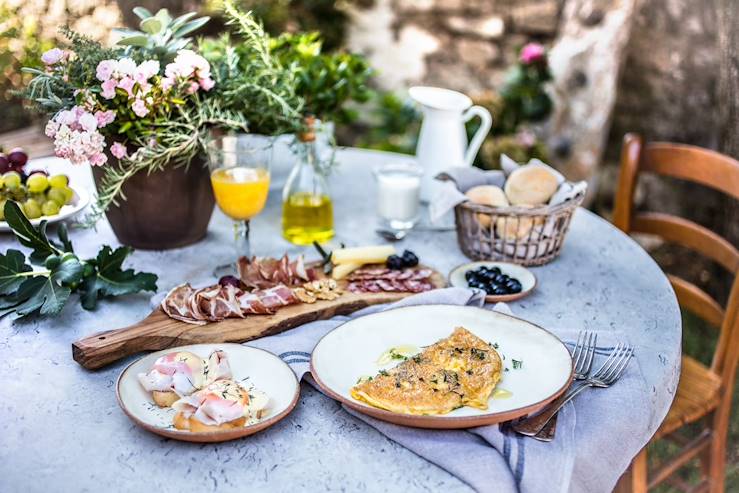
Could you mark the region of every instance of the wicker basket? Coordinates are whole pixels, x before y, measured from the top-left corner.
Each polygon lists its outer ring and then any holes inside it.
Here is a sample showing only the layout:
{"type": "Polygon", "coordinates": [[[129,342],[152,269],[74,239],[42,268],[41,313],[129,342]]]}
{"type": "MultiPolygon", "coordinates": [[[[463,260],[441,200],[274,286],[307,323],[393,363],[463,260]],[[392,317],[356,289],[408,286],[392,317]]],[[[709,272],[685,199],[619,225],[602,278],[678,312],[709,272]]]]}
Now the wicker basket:
{"type": "Polygon", "coordinates": [[[517,207],[500,208],[468,202],[461,203],[455,207],[456,228],[459,246],[467,257],[477,260],[488,260],[505,261],[523,265],[542,265],[551,261],[559,254],[573,214],[584,198],[584,193],[563,203],[552,206],[547,205],[533,208],[517,207]]]}

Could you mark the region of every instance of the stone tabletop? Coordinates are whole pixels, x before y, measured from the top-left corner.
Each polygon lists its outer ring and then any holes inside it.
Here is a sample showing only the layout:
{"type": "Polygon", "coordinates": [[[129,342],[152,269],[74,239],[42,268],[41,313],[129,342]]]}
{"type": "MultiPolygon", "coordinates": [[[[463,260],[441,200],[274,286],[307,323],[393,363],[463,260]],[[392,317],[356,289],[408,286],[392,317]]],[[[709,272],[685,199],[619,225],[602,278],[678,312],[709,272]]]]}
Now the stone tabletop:
{"type": "MultiPolygon", "coordinates": [[[[301,399],[294,412],[274,427],[246,439],[219,444],[193,444],[164,439],[140,429],[126,417],[117,405],[113,383],[132,357],[95,372],[87,371],[72,361],[71,342],[89,334],[133,324],[151,312],[149,295],[136,295],[101,302],[95,312],[85,312],[73,298],[58,317],[18,322],[0,321],[0,376],[3,382],[0,404],[0,491],[241,491],[248,486],[269,487],[269,491],[470,491],[467,485],[345,413],[339,405],[303,383],[301,399]]],[[[650,390],[645,407],[651,414],[651,431],[655,431],[668,409],[679,369],[681,328],[680,313],[671,287],[655,263],[638,245],[596,215],[580,209],[576,214],[560,257],[548,265],[534,269],[540,284],[531,296],[510,304],[516,314],[544,327],[616,330],[626,334],[641,356],[638,365],[650,390]]],[[[374,199],[371,166],[406,157],[349,149],[338,152],[341,165],[333,179],[337,239],[351,245],[380,242],[374,231],[374,199]]],[[[209,282],[213,266],[233,260],[230,221],[216,210],[206,238],[195,246],[164,252],[136,251],[128,265],[158,274],[160,290],[184,281],[199,284],[209,282]]],[[[466,260],[457,246],[455,231],[421,231],[412,232],[398,247],[414,249],[424,262],[445,273],[466,260]]],[[[281,255],[284,251],[314,255],[310,250],[290,245],[280,237],[280,193],[272,192],[265,212],[252,221],[252,250],[259,255],[281,255]]],[[[71,237],[80,256],[92,256],[102,243],[117,244],[107,222],[101,221],[96,230],[74,230],[71,237]]],[[[73,184],[91,184],[88,169],[67,170],[73,184]]],[[[0,235],[0,251],[18,246],[9,235],[0,235]]],[[[597,443],[582,442],[583,454],[597,454],[597,443]]],[[[624,451],[624,464],[638,451],[624,451]]],[[[48,161],[49,168],[60,164],[48,161]]]]}

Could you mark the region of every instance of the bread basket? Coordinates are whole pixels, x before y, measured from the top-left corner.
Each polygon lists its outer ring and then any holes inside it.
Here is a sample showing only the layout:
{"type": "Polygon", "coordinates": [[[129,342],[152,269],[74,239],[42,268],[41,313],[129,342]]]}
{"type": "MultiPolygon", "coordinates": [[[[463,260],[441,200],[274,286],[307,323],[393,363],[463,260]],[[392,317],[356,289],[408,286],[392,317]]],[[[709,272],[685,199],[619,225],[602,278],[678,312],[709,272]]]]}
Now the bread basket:
{"type": "Polygon", "coordinates": [[[584,194],[580,194],[557,205],[546,205],[528,208],[519,206],[503,207],[493,207],[466,201],[455,206],[455,214],[458,243],[464,254],[471,259],[505,261],[527,266],[543,265],[553,260],[560,252],[574,212],[584,199],[584,194]]]}

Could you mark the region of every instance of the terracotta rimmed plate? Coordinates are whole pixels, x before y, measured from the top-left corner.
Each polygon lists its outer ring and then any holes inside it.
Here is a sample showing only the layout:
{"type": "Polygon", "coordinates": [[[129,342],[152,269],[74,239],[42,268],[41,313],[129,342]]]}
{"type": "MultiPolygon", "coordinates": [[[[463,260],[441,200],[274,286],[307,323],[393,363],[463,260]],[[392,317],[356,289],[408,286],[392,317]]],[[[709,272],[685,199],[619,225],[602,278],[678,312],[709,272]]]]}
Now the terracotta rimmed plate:
{"type": "Polygon", "coordinates": [[[323,337],[312,352],[311,369],[314,379],[329,396],[358,411],[382,420],[406,426],[442,429],[465,428],[493,424],[514,419],[537,411],[565,391],[572,379],[572,360],[566,346],[553,334],[529,322],[507,315],[476,307],[443,305],[421,305],[394,309],[361,317],[345,323],[323,337]],[[487,411],[464,406],[445,415],[424,416],[396,413],[373,407],[351,397],[350,390],[361,376],[374,375],[380,370],[395,366],[397,361],[379,367],[377,363],[379,356],[392,347],[411,345],[421,348],[449,336],[457,326],[463,326],[484,340],[498,345],[498,350],[508,371],[504,371],[497,388],[509,391],[511,395],[506,398],[490,397],[487,411]],[[523,361],[519,369],[513,369],[512,359],[523,361]]]}
{"type": "Polygon", "coordinates": [[[483,261],[478,261],[461,265],[453,269],[449,275],[449,284],[454,287],[462,287],[467,288],[468,284],[465,278],[466,272],[477,269],[482,266],[491,267],[498,267],[502,273],[518,280],[522,286],[522,291],[514,294],[500,295],[486,295],[485,300],[490,303],[503,302],[510,302],[524,297],[528,295],[533,291],[537,284],[536,278],[530,270],[520,265],[505,262],[483,261]]]}
{"type": "MultiPolygon", "coordinates": [[[[31,224],[35,226],[39,225],[41,221],[46,221],[50,224],[56,223],[72,217],[76,215],[84,209],[90,202],[90,195],[84,188],[73,189],[74,194],[70,203],[61,207],[58,214],[51,216],[42,216],[38,218],[30,220],[31,224]]],[[[0,221],[0,232],[11,232],[12,230],[6,221],[0,221]]]]}
{"type": "Polygon", "coordinates": [[[297,403],[300,391],[298,380],[289,366],[278,357],[264,350],[238,344],[201,344],[178,347],[152,353],[137,360],[126,367],[118,378],[116,389],[118,402],[125,414],[140,426],[151,432],[173,439],[195,442],[220,442],[248,436],[271,426],[289,414],[297,403]],[[214,432],[192,432],[175,429],[171,424],[175,413],[172,408],[160,408],[154,404],[150,394],[143,389],[138,380],[137,375],[148,371],[159,356],[175,351],[189,351],[206,358],[215,349],[222,349],[227,353],[234,380],[241,382],[247,389],[251,386],[266,393],[270,398],[266,416],[258,423],[240,428],[214,432]]]}

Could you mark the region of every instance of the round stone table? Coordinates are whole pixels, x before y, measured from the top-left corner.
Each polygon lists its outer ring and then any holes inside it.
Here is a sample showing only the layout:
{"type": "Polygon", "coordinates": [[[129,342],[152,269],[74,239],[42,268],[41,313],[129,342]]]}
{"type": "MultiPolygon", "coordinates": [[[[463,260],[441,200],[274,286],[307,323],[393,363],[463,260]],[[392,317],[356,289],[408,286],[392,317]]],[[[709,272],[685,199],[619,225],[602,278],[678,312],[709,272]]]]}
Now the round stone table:
{"type": "MultiPolygon", "coordinates": [[[[132,324],[147,315],[151,308],[148,294],[102,301],[95,312],[84,311],[73,296],[59,317],[12,323],[4,319],[0,326],[0,491],[29,493],[37,491],[246,491],[248,486],[270,491],[470,491],[466,484],[344,412],[339,405],[304,383],[298,406],[291,415],[273,427],[249,438],[220,444],[193,444],[164,439],[140,429],[123,414],[116,402],[114,381],[132,357],[94,372],[86,370],[72,360],[71,342],[91,333],[132,324]]],[[[649,392],[642,404],[649,415],[649,427],[640,439],[645,444],[666,414],[674,392],[679,370],[681,327],[680,315],[672,289],[656,264],[638,245],[604,220],[584,210],[577,211],[560,257],[551,263],[534,269],[540,283],[532,295],[510,305],[515,313],[545,327],[622,331],[637,348],[639,366],[649,392]]],[[[408,158],[390,154],[349,149],[338,151],[340,165],[332,181],[338,239],[349,245],[380,243],[374,232],[374,189],[370,168],[380,163],[408,158]]],[[[232,261],[230,221],[216,210],[206,238],[192,247],[163,252],[136,251],[127,265],[158,274],[160,290],[185,281],[195,284],[209,283],[212,267],[232,261]]],[[[425,262],[444,273],[466,260],[457,246],[455,232],[415,231],[397,246],[414,249],[425,262]]],[[[280,193],[272,192],[266,210],[252,222],[253,252],[262,255],[280,255],[285,251],[315,256],[313,251],[288,244],[280,235],[280,193]]],[[[80,256],[94,256],[101,244],[117,245],[107,222],[101,220],[96,230],[73,230],[71,237],[80,256]]],[[[92,186],[88,168],[66,169],[74,184],[92,186]]],[[[600,443],[582,439],[582,453],[598,455],[600,443]]],[[[0,235],[0,249],[19,248],[13,238],[6,234],[0,235]]],[[[575,465],[574,475],[584,478],[576,490],[586,488],[588,471],[575,465]]],[[[624,468],[637,449],[623,451],[620,467],[624,468]]],[[[52,169],[60,164],[49,160],[52,169]]]]}

